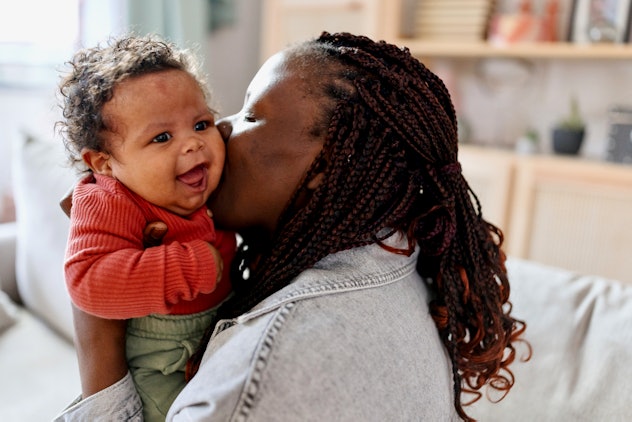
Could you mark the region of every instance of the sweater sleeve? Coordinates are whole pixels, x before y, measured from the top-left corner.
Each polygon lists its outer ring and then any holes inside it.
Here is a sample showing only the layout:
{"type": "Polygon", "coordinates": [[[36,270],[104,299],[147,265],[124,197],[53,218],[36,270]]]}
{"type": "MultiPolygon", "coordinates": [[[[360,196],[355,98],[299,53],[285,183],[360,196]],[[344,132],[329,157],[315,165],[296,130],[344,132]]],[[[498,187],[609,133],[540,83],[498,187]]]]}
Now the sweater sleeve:
{"type": "Polygon", "coordinates": [[[176,242],[144,249],[142,243],[142,232],[146,223],[141,211],[126,196],[89,187],[91,194],[81,194],[84,190],[75,194],[71,218],[71,226],[65,265],[66,280],[71,297],[76,306],[87,312],[103,318],[122,319],[145,316],[152,313],[168,313],[173,305],[183,300],[191,301],[201,294],[212,292],[216,286],[216,266],[207,243],[201,239],[184,243],[176,242]]]}

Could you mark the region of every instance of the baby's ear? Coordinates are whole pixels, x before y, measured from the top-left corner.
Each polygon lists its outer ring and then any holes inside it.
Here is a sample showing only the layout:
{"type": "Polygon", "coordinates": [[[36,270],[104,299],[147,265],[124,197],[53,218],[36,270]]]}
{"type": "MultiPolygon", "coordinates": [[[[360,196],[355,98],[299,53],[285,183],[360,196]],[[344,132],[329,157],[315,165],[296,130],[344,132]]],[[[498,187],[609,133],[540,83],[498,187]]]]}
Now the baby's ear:
{"type": "Polygon", "coordinates": [[[94,173],[103,175],[112,176],[112,171],[110,163],[110,155],[104,152],[94,150],[85,148],[81,152],[82,158],[85,163],[94,173]]]}

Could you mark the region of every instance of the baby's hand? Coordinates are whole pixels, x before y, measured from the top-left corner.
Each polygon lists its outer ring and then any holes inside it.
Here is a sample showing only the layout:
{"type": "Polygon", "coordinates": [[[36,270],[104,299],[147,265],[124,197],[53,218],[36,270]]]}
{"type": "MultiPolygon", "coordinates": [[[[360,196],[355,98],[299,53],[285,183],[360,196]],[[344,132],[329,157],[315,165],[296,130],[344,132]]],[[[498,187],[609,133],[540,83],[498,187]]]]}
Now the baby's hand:
{"type": "Polygon", "coordinates": [[[162,240],[166,234],[168,230],[167,226],[164,222],[160,221],[155,221],[147,224],[143,232],[143,244],[145,248],[157,246],[161,244],[162,240]]]}
{"type": "Polygon", "coordinates": [[[71,217],[70,216],[72,205],[72,198],[74,187],[73,185],[66,193],[65,193],[61,200],[59,204],[63,211],[66,215],[67,217],[71,217]]]}
{"type": "MultiPolygon", "coordinates": [[[[143,243],[145,248],[147,248],[160,245],[168,230],[167,225],[161,221],[156,221],[148,223],[143,232],[143,243]]],[[[208,243],[208,246],[212,253],[217,272],[217,277],[215,283],[216,286],[221,280],[223,272],[223,260],[218,250],[212,244],[208,243]]]]}

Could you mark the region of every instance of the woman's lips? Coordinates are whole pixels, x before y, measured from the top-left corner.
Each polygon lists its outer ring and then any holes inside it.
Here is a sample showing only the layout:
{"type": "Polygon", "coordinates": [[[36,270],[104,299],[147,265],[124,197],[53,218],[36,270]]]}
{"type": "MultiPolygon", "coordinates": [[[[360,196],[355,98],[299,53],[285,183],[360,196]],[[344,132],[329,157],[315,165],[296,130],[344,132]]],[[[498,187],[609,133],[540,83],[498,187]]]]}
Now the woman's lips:
{"type": "Polygon", "coordinates": [[[198,165],[192,169],[178,176],[177,175],[177,180],[193,188],[198,189],[205,189],[206,185],[207,175],[207,171],[205,165],[198,165]]]}

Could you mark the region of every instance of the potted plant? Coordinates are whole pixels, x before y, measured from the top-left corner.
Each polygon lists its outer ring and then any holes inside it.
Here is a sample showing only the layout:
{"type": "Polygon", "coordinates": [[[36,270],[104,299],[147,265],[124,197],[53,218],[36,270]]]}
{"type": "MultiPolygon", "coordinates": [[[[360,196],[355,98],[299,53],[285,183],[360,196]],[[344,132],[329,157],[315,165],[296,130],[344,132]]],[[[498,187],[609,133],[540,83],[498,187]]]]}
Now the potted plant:
{"type": "Polygon", "coordinates": [[[529,127],[525,132],[517,141],[515,147],[515,151],[520,154],[537,154],[539,147],[540,137],[538,132],[536,129],[529,127]]]}
{"type": "Polygon", "coordinates": [[[573,155],[578,153],[582,144],[585,133],[585,124],[580,113],[577,99],[572,96],[570,104],[570,112],[568,116],[554,127],[553,132],[553,149],[556,153],[563,154],[573,155]]]}

